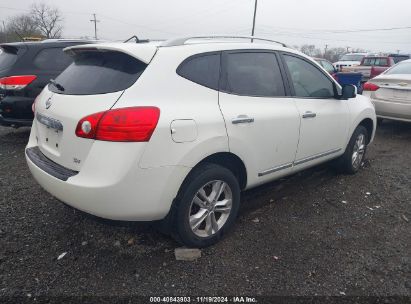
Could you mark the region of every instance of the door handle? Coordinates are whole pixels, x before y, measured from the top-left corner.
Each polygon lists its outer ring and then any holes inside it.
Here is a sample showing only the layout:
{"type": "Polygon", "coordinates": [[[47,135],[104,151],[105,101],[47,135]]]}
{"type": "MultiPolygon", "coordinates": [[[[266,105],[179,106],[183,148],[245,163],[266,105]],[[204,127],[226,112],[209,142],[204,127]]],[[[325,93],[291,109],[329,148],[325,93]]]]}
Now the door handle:
{"type": "Polygon", "coordinates": [[[302,118],[314,118],[318,115],[316,113],[309,111],[305,112],[302,116],[302,118]]]}
{"type": "Polygon", "coordinates": [[[241,115],[236,118],[232,119],[232,124],[237,124],[252,123],[254,122],[254,118],[249,117],[245,115],[241,115]]]}

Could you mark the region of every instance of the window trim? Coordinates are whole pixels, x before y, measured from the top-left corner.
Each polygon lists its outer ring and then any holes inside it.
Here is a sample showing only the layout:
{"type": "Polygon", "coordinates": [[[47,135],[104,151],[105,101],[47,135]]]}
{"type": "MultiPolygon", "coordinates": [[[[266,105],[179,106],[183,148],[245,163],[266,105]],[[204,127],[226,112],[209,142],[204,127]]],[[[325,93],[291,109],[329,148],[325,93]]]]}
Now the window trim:
{"type": "Polygon", "coordinates": [[[207,52],[195,54],[188,57],[181,62],[178,66],[176,70],[176,74],[181,77],[191,82],[199,85],[206,88],[219,92],[220,90],[221,85],[222,69],[222,51],[213,51],[211,52],[207,52]],[[190,61],[194,59],[203,57],[207,56],[211,56],[209,55],[219,55],[220,59],[219,70],[218,88],[217,89],[200,83],[188,78],[181,74],[181,71],[184,65],[190,61]]]}
{"type": "Polygon", "coordinates": [[[219,90],[224,93],[237,96],[249,97],[268,98],[287,98],[291,97],[291,92],[288,85],[288,81],[285,72],[284,68],[280,59],[277,51],[268,49],[234,49],[232,50],[228,50],[222,51],[221,63],[220,76],[220,81],[219,90]],[[275,96],[253,95],[242,94],[230,92],[226,89],[227,81],[227,55],[234,53],[267,53],[274,54],[276,60],[279,67],[281,78],[283,83],[284,91],[284,96],[275,96]]]}
{"type": "Polygon", "coordinates": [[[288,81],[291,91],[291,97],[298,99],[323,99],[325,100],[334,99],[338,100],[338,88],[334,79],[327,73],[326,73],[317,66],[311,62],[306,58],[297,54],[296,54],[283,51],[280,54],[281,60],[285,70],[288,81]],[[304,61],[311,65],[328,78],[331,82],[333,86],[334,96],[330,97],[306,97],[296,96],[296,95],[295,91],[290,72],[286,63],[284,56],[288,56],[295,57],[304,61]]]}

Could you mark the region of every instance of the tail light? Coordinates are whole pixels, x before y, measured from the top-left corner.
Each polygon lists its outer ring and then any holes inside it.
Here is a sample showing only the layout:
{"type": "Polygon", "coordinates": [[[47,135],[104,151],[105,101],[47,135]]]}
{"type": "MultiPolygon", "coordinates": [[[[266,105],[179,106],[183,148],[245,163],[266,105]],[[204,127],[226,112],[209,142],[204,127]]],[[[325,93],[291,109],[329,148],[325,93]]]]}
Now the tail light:
{"type": "Polygon", "coordinates": [[[129,108],[124,108],[111,110],[104,112],[95,113],[81,119],[78,123],[75,133],[79,137],[104,141],[127,142],[145,142],[149,141],[157,125],[161,111],[156,107],[131,107],[129,108]]]}
{"type": "Polygon", "coordinates": [[[366,82],[363,86],[363,91],[369,91],[373,92],[378,90],[380,87],[377,85],[370,82],[366,82]]]}
{"type": "Polygon", "coordinates": [[[8,77],[0,78],[0,88],[6,90],[20,90],[24,88],[31,83],[38,77],[34,75],[21,75],[19,76],[12,76],[8,77]]]}

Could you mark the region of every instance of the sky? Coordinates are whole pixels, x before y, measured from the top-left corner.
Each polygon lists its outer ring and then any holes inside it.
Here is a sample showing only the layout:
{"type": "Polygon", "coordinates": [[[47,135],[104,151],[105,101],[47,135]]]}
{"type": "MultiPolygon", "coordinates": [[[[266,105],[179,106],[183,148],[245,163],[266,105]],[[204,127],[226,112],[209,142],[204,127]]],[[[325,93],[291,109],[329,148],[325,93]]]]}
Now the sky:
{"type": "MultiPolygon", "coordinates": [[[[411,0],[262,0],[258,0],[256,27],[256,36],[278,40],[290,45],[314,44],[321,49],[335,47],[361,48],[374,52],[394,52],[411,53],[411,0]],[[406,29],[387,30],[388,29],[409,27],[406,29]]],[[[98,37],[107,40],[123,40],[135,34],[140,38],[163,39],[174,37],[216,34],[251,35],[254,4],[254,0],[96,0],[42,0],[46,3],[60,9],[64,17],[64,36],[68,38],[94,37],[94,24],[90,21],[93,13],[97,14],[98,37]]],[[[33,0],[0,0],[0,22],[14,15],[27,12],[33,0]]]]}

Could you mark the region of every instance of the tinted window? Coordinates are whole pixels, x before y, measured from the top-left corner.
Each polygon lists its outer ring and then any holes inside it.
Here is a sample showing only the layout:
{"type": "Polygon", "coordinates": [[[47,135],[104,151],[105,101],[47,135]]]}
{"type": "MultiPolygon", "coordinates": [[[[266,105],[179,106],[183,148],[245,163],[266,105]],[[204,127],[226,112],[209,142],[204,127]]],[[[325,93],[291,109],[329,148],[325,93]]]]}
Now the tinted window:
{"type": "Polygon", "coordinates": [[[362,59],[366,56],[364,55],[347,54],[341,57],[340,61],[362,61],[362,59]]]}
{"type": "Polygon", "coordinates": [[[123,53],[111,51],[84,51],[74,55],[74,62],[56,78],[56,82],[64,88],[64,91],[59,90],[52,84],[49,85],[50,90],[57,93],[71,95],[79,95],[102,94],[125,90],[135,83],[135,82],[143,72],[147,65],[136,59],[123,53]]]}
{"type": "Polygon", "coordinates": [[[232,93],[240,95],[269,97],[284,96],[285,92],[282,78],[277,60],[275,54],[271,53],[263,53],[252,52],[248,53],[231,53],[227,54],[225,82],[225,89],[228,93],[232,93]]]}
{"type": "Polygon", "coordinates": [[[411,74],[411,62],[402,62],[400,63],[389,70],[384,74],[411,74]]]}
{"type": "Polygon", "coordinates": [[[47,48],[49,49],[44,49],[40,51],[34,59],[34,64],[39,68],[43,70],[60,71],[64,70],[68,66],[72,63],[72,59],[67,55],[63,52],[62,48],[47,48]]]}
{"type": "Polygon", "coordinates": [[[363,65],[366,66],[388,66],[388,59],[386,58],[365,58],[364,61],[363,65]]]}
{"type": "Polygon", "coordinates": [[[0,48],[0,70],[4,70],[10,68],[15,63],[17,59],[17,55],[6,51],[4,49],[0,48]]]}
{"type": "Polygon", "coordinates": [[[196,56],[185,61],[182,64],[178,69],[177,73],[181,76],[187,79],[199,84],[213,89],[218,90],[219,86],[220,64],[220,54],[212,54],[206,55],[196,56]]]}
{"type": "Polygon", "coordinates": [[[336,72],[334,66],[330,63],[326,61],[322,61],[322,65],[324,68],[328,73],[332,74],[336,72]]]}
{"type": "Polygon", "coordinates": [[[392,57],[394,61],[394,63],[398,63],[404,60],[410,59],[410,56],[405,55],[403,56],[397,56],[399,55],[395,56],[392,57]]]}
{"type": "Polygon", "coordinates": [[[291,78],[294,88],[295,92],[295,96],[302,97],[310,97],[327,98],[334,97],[334,89],[332,81],[324,74],[320,70],[310,63],[302,59],[292,56],[284,55],[285,61],[290,73],[291,78]]]}

